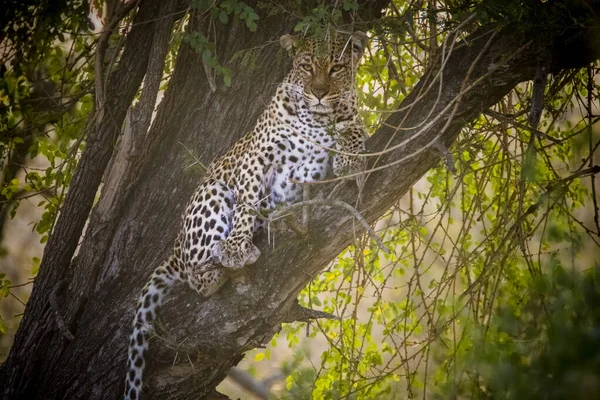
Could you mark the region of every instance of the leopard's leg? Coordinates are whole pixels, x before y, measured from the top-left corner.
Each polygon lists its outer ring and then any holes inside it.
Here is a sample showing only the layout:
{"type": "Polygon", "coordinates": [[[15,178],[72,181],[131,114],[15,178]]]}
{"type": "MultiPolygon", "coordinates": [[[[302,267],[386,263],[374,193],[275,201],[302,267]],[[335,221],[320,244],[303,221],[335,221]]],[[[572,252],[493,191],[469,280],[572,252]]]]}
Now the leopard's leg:
{"type": "Polygon", "coordinates": [[[213,260],[212,250],[215,245],[227,239],[230,233],[235,209],[235,198],[230,189],[222,182],[215,180],[206,180],[189,205],[184,222],[184,231],[182,235],[182,249],[187,281],[190,287],[204,297],[208,297],[215,293],[228,279],[227,271],[213,260]]]}
{"type": "MultiPolygon", "coordinates": [[[[337,137],[336,142],[336,147],[345,153],[336,153],[333,158],[333,164],[334,174],[338,177],[343,177],[347,175],[355,175],[354,179],[357,186],[359,203],[361,198],[366,179],[367,159],[358,155],[366,150],[365,143],[368,136],[361,120],[358,119],[337,137]]],[[[331,193],[338,191],[343,183],[339,183],[331,193]]]]}
{"type": "MultiPolygon", "coordinates": [[[[260,180],[261,175],[251,173],[244,177],[244,184],[236,188],[235,205],[233,211],[233,220],[231,226],[231,231],[225,240],[218,240],[211,248],[212,257],[215,262],[227,268],[238,269],[246,265],[255,263],[260,255],[260,250],[253,244],[253,233],[260,203],[263,184],[260,180]]],[[[257,159],[251,154],[245,154],[242,161],[248,165],[248,169],[260,170],[257,159]]]]}
{"type": "Polygon", "coordinates": [[[287,150],[285,141],[277,140],[269,136],[251,135],[246,143],[246,147],[236,155],[235,168],[232,173],[233,179],[227,179],[227,184],[231,186],[231,191],[235,193],[235,203],[231,231],[228,237],[224,240],[219,241],[212,247],[211,251],[214,262],[227,268],[238,269],[257,261],[261,254],[259,249],[253,244],[253,234],[257,217],[260,213],[260,205],[264,197],[269,195],[267,187],[271,179],[265,175],[267,164],[271,165],[273,160],[265,160],[274,146],[278,148],[278,154],[283,153],[287,150]]]}
{"type": "Polygon", "coordinates": [[[226,270],[223,268],[209,263],[210,266],[204,271],[192,271],[189,276],[188,281],[191,287],[204,297],[209,297],[219,290],[227,281],[229,277],[226,270]]]}

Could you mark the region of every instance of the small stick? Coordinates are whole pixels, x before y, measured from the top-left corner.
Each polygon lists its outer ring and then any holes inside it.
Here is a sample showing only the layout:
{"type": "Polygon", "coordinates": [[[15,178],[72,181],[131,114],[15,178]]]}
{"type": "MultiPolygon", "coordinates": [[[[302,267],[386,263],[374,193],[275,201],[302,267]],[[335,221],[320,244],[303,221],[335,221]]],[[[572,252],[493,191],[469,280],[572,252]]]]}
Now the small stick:
{"type": "Polygon", "coordinates": [[[269,220],[277,219],[287,212],[308,206],[332,206],[344,208],[358,220],[368,233],[371,238],[375,241],[380,249],[386,254],[390,254],[390,250],[384,245],[380,238],[369,225],[362,216],[355,208],[348,204],[339,200],[331,199],[315,199],[299,202],[291,205],[269,215],[269,220]]]}

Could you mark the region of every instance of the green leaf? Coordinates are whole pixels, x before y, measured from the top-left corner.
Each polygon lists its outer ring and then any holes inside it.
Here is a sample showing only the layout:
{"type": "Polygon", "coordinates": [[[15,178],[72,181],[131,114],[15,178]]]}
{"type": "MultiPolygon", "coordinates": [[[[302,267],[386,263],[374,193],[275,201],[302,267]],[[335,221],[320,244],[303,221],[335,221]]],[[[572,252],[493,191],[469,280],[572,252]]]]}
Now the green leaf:
{"type": "Polygon", "coordinates": [[[223,77],[223,80],[226,87],[230,87],[232,83],[232,79],[231,75],[227,74],[226,73],[223,77]]]}
{"type": "Polygon", "coordinates": [[[221,10],[219,13],[219,19],[223,24],[227,24],[229,19],[228,16],[228,14],[224,11],[221,10]]]}

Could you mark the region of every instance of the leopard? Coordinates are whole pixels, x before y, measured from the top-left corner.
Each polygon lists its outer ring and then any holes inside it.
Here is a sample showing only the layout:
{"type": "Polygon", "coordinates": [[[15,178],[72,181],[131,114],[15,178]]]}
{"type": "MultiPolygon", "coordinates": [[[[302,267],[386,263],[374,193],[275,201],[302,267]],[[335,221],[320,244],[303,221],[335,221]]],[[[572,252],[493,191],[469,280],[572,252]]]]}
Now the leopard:
{"type": "Polygon", "coordinates": [[[344,33],[337,32],[322,38],[312,37],[304,38],[288,34],[281,37],[279,43],[292,57],[292,68],[279,85],[272,99],[259,117],[253,130],[244,135],[224,154],[212,162],[185,208],[180,229],[170,256],[153,271],[138,300],[129,343],[124,395],[125,400],[140,399],[143,385],[142,380],[149,340],[157,311],[169,289],[177,282],[186,283],[202,297],[210,297],[228,280],[230,272],[256,262],[262,253],[253,242],[254,235],[265,223],[258,215],[303,200],[303,185],[324,180],[331,172],[338,177],[360,176],[365,169],[365,141],[368,135],[358,112],[355,84],[357,71],[367,40],[364,32],[344,33]]]}

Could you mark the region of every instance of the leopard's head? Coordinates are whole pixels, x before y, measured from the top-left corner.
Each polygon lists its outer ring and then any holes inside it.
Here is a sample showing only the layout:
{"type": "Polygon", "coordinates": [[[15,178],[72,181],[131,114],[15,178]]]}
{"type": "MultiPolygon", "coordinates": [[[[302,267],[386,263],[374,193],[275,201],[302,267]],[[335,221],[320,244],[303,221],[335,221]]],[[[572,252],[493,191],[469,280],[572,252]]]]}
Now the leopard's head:
{"type": "Polygon", "coordinates": [[[293,68],[286,77],[285,84],[290,86],[295,94],[302,97],[311,111],[320,114],[329,114],[336,111],[340,103],[347,99],[349,95],[353,97],[356,72],[367,38],[363,32],[356,32],[351,35],[338,34],[334,37],[322,39],[313,38],[305,39],[298,38],[291,35],[285,35],[280,38],[280,45],[293,54],[293,68]]]}

